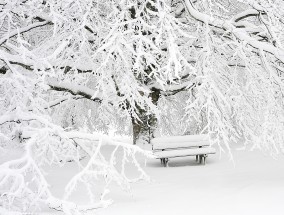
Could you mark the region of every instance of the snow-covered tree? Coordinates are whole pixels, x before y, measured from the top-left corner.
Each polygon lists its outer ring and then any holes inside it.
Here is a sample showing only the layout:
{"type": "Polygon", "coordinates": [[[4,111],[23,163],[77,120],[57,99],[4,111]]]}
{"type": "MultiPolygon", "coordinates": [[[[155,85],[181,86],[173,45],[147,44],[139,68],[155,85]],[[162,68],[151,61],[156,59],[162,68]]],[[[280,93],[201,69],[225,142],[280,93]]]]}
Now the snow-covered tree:
{"type": "Polygon", "coordinates": [[[199,114],[204,112],[206,116],[205,130],[211,133],[216,142],[224,142],[229,149],[229,142],[244,139],[246,144],[252,143],[253,147],[264,149],[275,155],[283,151],[283,73],[284,53],[283,44],[284,40],[283,25],[284,6],[282,1],[271,2],[258,0],[260,1],[203,1],[198,2],[184,1],[185,12],[190,15],[191,22],[195,24],[197,31],[202,31],[203,37],[199,37],[197,59],[195,66],[198,72],[197,77],[202,79],[202,84],[197,87],[196,94],[189,102],[187,107],[188,113],[191,117],[204,121],[204,114],[199,114]]]}
{"type": "MultiPolygon", "coordinates": [[[[52,0],[0,0],[0,128],[1,148],[17,140],[25,150],[25,155],[19,159],[1,165],[0,186],[8,188],[1,195],[1,204],[7,208],[13,206],[16,200],[21,200],[22,208],[26,208],[30,203],[29,199],[37,199],[61,210],[78,210],[77,206],[65,200],[56,205],[40,167],[47,163],[60,165],[69,160],[77,161],[79,165],[82,154],[89,156],[89,163],[71,181],[67,188],[67,194],[72,191],[78,180],[88,181],[88,177],[105,176],[107,185],[112,179],[127,188],[129,179],[115,166],[116,148],[109,161],[100,152],[101,145],[110,144],[123,148],[122,170],[128,154],[141,173],[141,177],[146,177],[133,155],[137,152],[148,155],[137,147],[115,141],[93,131],[107,132],[109,128],[119,128],[121,132],[127,132],[131,124],[134,143],[145,137],[151,138],[159,123],[162,132],[183,133],[209,133],[212,143],[218,143],[222,151],[225,146],[229,151],[231,142],[243,140],[248,145],[266,150],[275,155],[283,150],[283,109],[284,34],[284,6],[282,0],[269,1],[263,0],[238,1],[208,0],[197,1],[185,0],[52,0]],[[31,186],[27,185],[28,173],[35,176],[31,186]],[[175,126],[185,127],[176,129],[166,129],[175,126]]],[[[94,208],[108,203],[102,201],[86,208],[94,208]]]]}
{"type": "MultiPolygon", "coordinates": [[[[101,103],[100,109],[112,109],[129,118],[129,122],[133,124],[134,144],[143,127],[148,127],[156,121],[152,114],[157,115],[158,111],[156,105],[161,90],[167,93],[171,93],[188,86],[189,76],[187,70],[191,67],[181,50],[178,49],[178,42],[195,39],[187,33],[189,27],[183,24],[170,14],[172,9],[165,1],[146,1],[98,2],[88,1],[80,2],[70,1],[64,2],[32,1],[26,9],[27,4],[21,4],[17,1],[2,6],[6,8],[13,7],[11,17],[19,18],[17,14],[21,13],[25,14],[21,21],[24,26],[4,37],[2,43],[5,47],[9,46],[9,41],[21,37],[21,42],[29,43],[29,47],[24,46],[25,59],[30,57],[30,62],[20,60],[15,63],[31,71],[38,66],[41,71],[45,71],[45,82],[53,90],[66,92],[101,103]],[[167,86],[171,83],[178,82],[183,75],[187,81],[181,86],[167,86]],[[30,5],[37,5],[31,14],[30,5]],[[40,59],[33,63],[35,56],[40,59]],[[32,56],[27,56],[29,52],[32,56]]],[[[10,47],[9,53],[13,51],[17,52],[10,47]]],[[[9,25],[4,22],[5,28],[9,25]]]]}

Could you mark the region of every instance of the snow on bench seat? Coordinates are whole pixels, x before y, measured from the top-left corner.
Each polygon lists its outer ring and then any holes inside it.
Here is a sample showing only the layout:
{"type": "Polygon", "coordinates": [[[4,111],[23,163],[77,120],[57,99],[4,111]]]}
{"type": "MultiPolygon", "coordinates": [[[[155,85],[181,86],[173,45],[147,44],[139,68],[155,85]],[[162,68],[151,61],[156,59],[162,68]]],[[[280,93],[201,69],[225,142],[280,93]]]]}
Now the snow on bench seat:
{"type": "Polygon", "coordinates": [[[188,149],[176,150],[162,151],[158,151],[154,153],[155,155],[158,159],[165,158],[171,158],[178,157],[191,156],[203,154],[215,154],[216,152],[215,148],[209,147],[205,147],[207,148],[200,148],[188,149]]]}

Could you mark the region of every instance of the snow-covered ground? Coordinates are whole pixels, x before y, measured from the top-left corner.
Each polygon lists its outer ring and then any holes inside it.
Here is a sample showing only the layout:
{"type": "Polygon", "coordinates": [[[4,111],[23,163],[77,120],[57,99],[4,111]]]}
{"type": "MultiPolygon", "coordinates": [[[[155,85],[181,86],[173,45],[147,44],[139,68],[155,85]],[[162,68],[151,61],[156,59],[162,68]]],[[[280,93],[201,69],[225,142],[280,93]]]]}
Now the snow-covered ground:
{"type": "MultiPolygon", "coordinates": [[[[162,167],[159,160],[152,159],[148,160],[144,168],[150,176],[152,180],[150,183],[142,181],[132,185],[132,193],[127,193],[123,192],[118,188],[112,186],[109,196],[115,202],[108,208],[95,211],[100,215],[153,215],[160,214],[165,215],[182,214],[217,215],[233,215],[272,214],[277,215],[283,214],[284,208],[283,202],[284,186],[284,156],[280,157],[276,160],[258,151],[253,151],[233,150],[235,165],[229,160],[227,155],[223,154],[220,158],[219,154],[209,156],[206,166],[195,163],[194,157],[190,157],[171,159],[168,168],[162,167]]],[[[70,163],[70,169],[66,168],[66,172],[56,169],[50,177],[50,181],[54,189],[54,191],[58,196],[63,190],[63,181],[67,180],[72,168],[70,163]]],[[[72,197],[76,201],[84,204],[86,193],[78,191],[76,195],[72,197]]],[[[141,164],[145,161],[141,158],[141,164]]],[[[110,149],[106,147],[106,152],[110,149]]],[[[88,214],[93,214],[93,211],[88,214]]],[[[131,172],[128,174],[135,174],[131,172]]]]}
{"type": "MultiPolygon", "coordinates": [[[[151,178],[151,182],[142,181],[132,184],[132,189],[131,193],[124,192],[114,185],[110,187],[111,192],[106,196],[113,199],[114,203],[108,208],[94,211],[90,211],[86,214],[111,215],[171,215],[175,214],[180,215],[196,214],[201,215],[265,215],[269,214],[278,215],[282,215],[284,210],[283,198],[284,190],[284,156],[281,156],[276,160],[258,151],[253,151],[233,150],[235,165],[229,160],[226,154],[219,156],[221,154],[210,155],[205,166],[196,163],[194,157],[177,158],[171,159],[167,168],[162,167],[159,160],[149,159],[144,168],[151,178]]],[[[73,163],[68,163],[66,167],[62,168],[49,168],[50,174],[48,178],[55,196],[61,196],[64,188],[64,184],[76,170],[73,163]]],[[[86,204],[87,194],[79,185],[78,191],[70,198],[80,204],[86,204]]],[[[46,209],[41,214],[60,214],[62,213],[46,209]]],[[[129,174],[135,175],[134,168],[129,168],[129,174]]],[[[106,153],[110,151],[111,147],[104,147],[106,153]]],[[[139,159],[144,166],[144,158],[139,158],[139,159]]],[[[142,147],[149,149],[148,145],[142,147]]],[[[100,190],[99,184],[98,191],[100,190]]]]}
{"type": "Polygon", "coordinates": [[[257,151],[252,152],[235,150],[234,153],[235,165],[229,161],[227,156],[225,155],[220,158],[218,154],[209,156],[207,165],[204,166],[196,163],[193,157],[171,159],[168,168],[162,167],[158,160],[149,160],[145,169],[154,182],[149,183],[143,183],[134,184],[132,188],[133,196],[122,194],[116,194],[114,198],[115,202],[112,206],[104,210],[100,210],[98,214],[103,215],[115,215],[119,214],[128,215],[154,215],[158,214],[167,215],[171,215],[175,214],[180,215],[196,214],[201,215],[265,215],[270,214],[279,215],[284,213],[283,195],[284,193],[284,156],[276,160],[257,151]]]}

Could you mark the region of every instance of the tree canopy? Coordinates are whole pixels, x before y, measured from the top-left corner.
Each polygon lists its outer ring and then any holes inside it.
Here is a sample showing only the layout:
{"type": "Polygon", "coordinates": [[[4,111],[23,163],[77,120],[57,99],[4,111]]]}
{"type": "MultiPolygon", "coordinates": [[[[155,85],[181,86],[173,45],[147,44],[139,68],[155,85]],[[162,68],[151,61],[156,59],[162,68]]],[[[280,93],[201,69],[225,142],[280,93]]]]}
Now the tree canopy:
{"type": "MultiPolygon", "coordinates": [[[[89,168],[94,168],[93,174],[109,175],[120,184],[127,184],[128,178],[123,173],[118,173],[113,160],[107,161],[99,151],[101,145],[110,144],[124,148],[124,153],[132,157],[134,163],[141,172],[141,178],[147,177],[132,155],[139,151],[147,157],[147,153],[134,146],[111,140],[102,135],[94,132],[106,132],[111,128],[129,134],[129,128],[133,127],[133,140],[134,144],[147,133],[149,138],[159,133],[209,133],[212,144],[218,145],[221,151],[230,151],[230,143],[243,141],[246,146],[262,149],[273,155],[283,152],[284,134],[283,80],[284,64],[284,4],[282,0],[269,1],[265,0],[228,0],[204,0],[200,1],[184,0],[38,0],[0,0],[0,141],[2,148],[17,140],[23,144],[27,154],[22,159],[0,166],[6,170],[0,172],[0,186],[13,181],[13,186],[9,188],[5,199],[1,199],[3,205],[10,205],[13,198],[21,198],[28,193],[39,196],[39,199],[51,199],[40,165],[44,163],[61,164],[71,159],[79,161],[78,151],[89,156],[89,163],[79,175],[85,178],[89,168]],[[29,189],[24,182],[28,169],[36,175],[39,192],[29,189]],[[16,175],[8,175],[12,167],[21,164],[19,171],[16,175]],[[178,127],[175,131],[170,127],[178,127]],[[35,150],[39,156],[34,155],[35,150]]],[[[69,183],[68,189],[71,190],[79,176],[69,183]]],[[[114,150],[112,157],[117,156],[114,150]]],[[[63,204],[57,208],[63,209],[63,204]]]]}

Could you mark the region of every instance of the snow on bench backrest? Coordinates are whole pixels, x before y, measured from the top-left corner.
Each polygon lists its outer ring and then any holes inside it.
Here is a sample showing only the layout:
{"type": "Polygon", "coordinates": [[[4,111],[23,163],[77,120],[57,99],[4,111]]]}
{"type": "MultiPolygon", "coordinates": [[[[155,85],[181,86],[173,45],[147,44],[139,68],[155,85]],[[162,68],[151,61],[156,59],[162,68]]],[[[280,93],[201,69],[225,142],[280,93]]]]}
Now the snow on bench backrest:
{"type": "Polygon", "coordinates": [[[200,146],[208,146],[210,145],[209,140],[209,138],[207,134],[202,134],[200,135],[196,135],[178,136],[160,137],[151,139],[151,143],[153,144],[153,149],[156,150],[176,148],[182,148],[200,146]]]}

